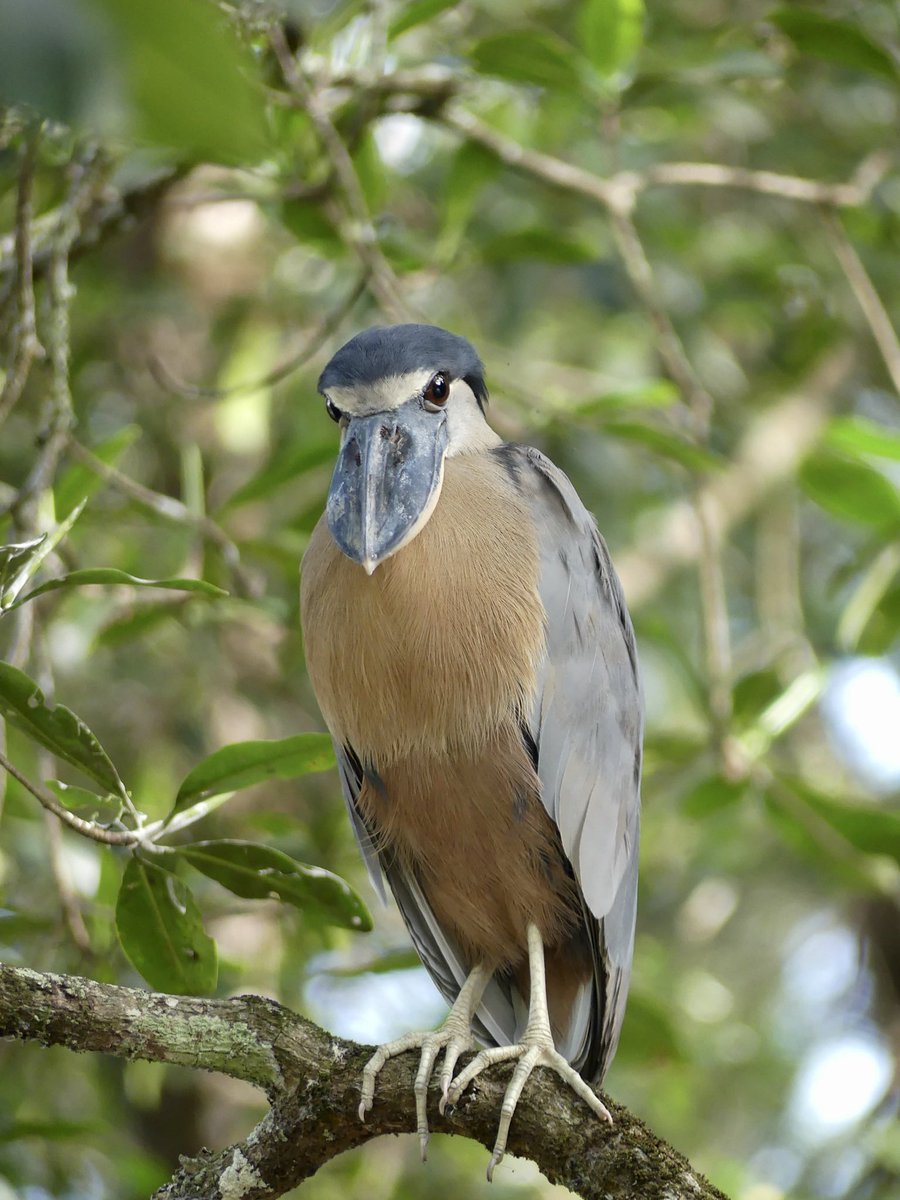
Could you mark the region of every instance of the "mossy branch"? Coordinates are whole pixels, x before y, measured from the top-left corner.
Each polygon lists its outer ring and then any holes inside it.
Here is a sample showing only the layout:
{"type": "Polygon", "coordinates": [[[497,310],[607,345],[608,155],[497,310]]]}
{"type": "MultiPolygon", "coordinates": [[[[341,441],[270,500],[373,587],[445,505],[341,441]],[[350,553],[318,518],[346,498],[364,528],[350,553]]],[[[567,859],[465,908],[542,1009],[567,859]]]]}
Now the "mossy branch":
{"type": "MultiPolygon", "coordinates": [[[[99,1053],[216,1071],[249,1082],[266,1091],[272,1106],[261,1123],[239,1144],[185,1161],[177,1175],[156,1194],[156,1200],[273,1200],[291,1190],[334,1156],[380,1135],[414,1132],[413,1080],[418,1059],[411,1053],[389,1061],[379,1077],[376,1105],[364,1125],[356,1117],[362,1068],[372,1049],[340,1039],[275,1002],[251,995],[221,1000],[160,995],[72,976],[47,974],[0,964],[0,1035],[99,1053]]],[[[636,1116],[604,1097],[615,1119],[612,1128],[592,1118],[575,1096],[549,1072],[540,1071],[529,1084],[517,1110],[509,1143],[510,1153],[533,1159],[548,1178],[591,1200],[726,1200],[673,1148],[654,1135],[636,1116]]],[[[435,1101],[431,1113],[434,1131],[471,1137],[491,1149],[508,1070],[500,1069],[479,1080],[453,1112],[439,1118],[435,1101]]]]}

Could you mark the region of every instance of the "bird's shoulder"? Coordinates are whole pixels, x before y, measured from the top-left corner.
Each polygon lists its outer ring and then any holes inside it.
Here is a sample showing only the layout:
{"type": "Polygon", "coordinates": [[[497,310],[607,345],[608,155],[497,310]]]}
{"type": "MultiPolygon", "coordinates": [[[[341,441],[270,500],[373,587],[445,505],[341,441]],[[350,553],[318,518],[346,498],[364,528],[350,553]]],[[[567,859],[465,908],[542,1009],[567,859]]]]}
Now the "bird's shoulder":
{"type": "Polygon", "coordinates": [[[594,517],[584,504],[567,475],[536,447],[516,443],[504,443],[489,452],[504,469],[511,484],[529,506],[537,532],[542,563],[541,585],[551,622],[579,625],[579,611],[601,608],[612,617],[621,634],[633,674],[637,679],[637,655],[634,631],[622,588],[605,541],[598,528],[594,517]]]}

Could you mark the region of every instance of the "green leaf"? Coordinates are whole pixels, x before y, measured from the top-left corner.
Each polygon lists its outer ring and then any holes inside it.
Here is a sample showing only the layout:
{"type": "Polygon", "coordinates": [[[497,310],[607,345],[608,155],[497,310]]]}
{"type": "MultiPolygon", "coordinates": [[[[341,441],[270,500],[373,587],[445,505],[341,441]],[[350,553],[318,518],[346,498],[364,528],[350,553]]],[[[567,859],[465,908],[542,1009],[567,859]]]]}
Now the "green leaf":
{"type": "Polygon", "coordinates": [[[606,80],[618,77],[624,79],[640,48],[643,40],[644,10],[643,0],[583,0],[579,13],[578,28],[582,50],[597,72],[606,80]]]}
{"type": "Polygon", "coordinates": [[[816,791],[798,781],[792,781],[790,787],[804,800],[807,805],[843,837],[859,850],[867,854],[888,856],[900,865],[900,812],[884,807],[879,807],[869,804],[849,804],[816,791]]]}
{"type": "Polygon", "coordinates": [[[764,798],[767,811],[773,826],[794,851],[833,874],[850,888],[883,892],[886,886],[893,891],[897,881],[897,866],[900,862],[900,813],[868,804],[849,804],[812,789],[798,778],[778,779],[765,793],[764,798]]]}
{"type": "Polygon", "coordinates": [[[150,142],[182,151],[197,159],[245,165],[260,157],[265,150],[263,89],[253,86],[254,66],[216,6],[192,0],[98,0],[119,38],[123,77],[131,94],[137,135],[150,142]]]}
{"type": "Polygon", "coordinates": [[[580,62],[574,49],[556,35],[526,29],[492,35],[481,40],[472,47],[470,57],[475,70],[481,74],[562,91],[577,89],[581,86],[580,62]]]}
{"type": "Polygon", "coordinates": [[[190,772],[179,788],[173,814],[200,799],[228,791],[235,791],[271,779],[288,779],[311,773],[328,770],[336,764],[331,738],[327,734],[307,733],[280,740],[247,741],[226,746],[207,757],[190,772]]]}
{"type": "Polygon", "coordinates": [[[0,91],[4,108],[21,107],[71,127],[83,127],[108,97],[110,79],[107,59],[108,41],[89,7],[67,0],[5,0],[2,6],[2,34],[0,38],[0,91]]]}
{"type": "MultiPolygon", "coordinates": [[[[871,563],[859,573],[851,594],[839,619],[836,634],[838,644],[843,650],[853,651],[864,644],[863,652],[876,655],[885,653],[897,629],[896,619],[892,622],[892,596],[900,590],[894,582],[900,568],[900,543],[892,541],[882,548],[871,563]]],[[[896,607],[896,597],[893,602],[896,607]]]]}
{"type": "Polygon", "coordinates": [[[733,710],[736,723],[745,724],[756,720],[760,715],[784,690],[779,673],[773,667],[745,674],[736,682],[733,689],[733,710]]]}
{"type": "Polygon", "coordinates": [[[455,5],[456,0],[413,0],[413,2],[401,5],[398,12],[389,25],[388,30],[388,39],[392,40],[398,37],[410,29],[430,20],[435,16],[455,5]]]}
{"type": "Polygon", "coordinates": [[[887,590],[874,611],[856,647],[861,653],[876,656],[882,655],[892,650],[900,635],[900,582],[887,590]]]}
{"type": "Polygon", "coordinates": [[[22,730],[41,745],[80,770],[110,792],[123,793],[124,789],[118,773],[96,737],[80,718],[63,705],[50,706],[46,703],[43,693],[36,683],[25,674],[9,664],[0,663],[0,712],[9,722],[22,730]]]}
{"type": "Polygon", "coordinates": [[[352,159],[359,182],[366,200],[369,211],[378,212],[383,206],[387,190],[387,179],[385,165],[379,153],[373,133],[368,128],[357,136],[352,155],[352,159]]]}
{"type": "Polygon", "coordinates": [[[872,527],[884,532],[900,528],[900,493],[878,470],[864,463],[853,460],[826,449],[820,449],[810,457],[802,467],[799,478],[804,490],[821,507],[838,518],[872,527]]]}
{"type": "Polygon", "coordinates": [[[83,1143],[87,1135],[103,1135],[104,1127],[101,1121],[82,1122],[67,1120],[59,1120],[55,1117],[45,1120],[35,1119],[17,1120],[0,1124],[0,1144],[8,1144],[28,1138],[38,1139],[42,1142],[76,1140],[83,1143]]]}
{"type": "Polygon", "coordinates": [[[544,226],[496,235],[481,243],[481,259],[489,263],[520,261],[530,259],[561,264],[576,264],[594,261],[597,257],[597,247],[583,238],[578,238],[564,232],[553,230],[544,226]]]}
{"type": "Polygon", "coordinates": [[[580,400],[576,400],[568,411],[579,416],[587,416],[597,413],[602,414],[608,412],[612,413],[633,408],[660,408],[669,407],[677,401],[679,396],[678,389],[669,380],[651,378],[633,385],[580,400]]]}
{"type": "Polygon", "coordinates": [[[442,192],[443,206],[442,227],[435,256],[442,262],[449,262],[457,252],[479,196],[483,189],[499,172],[500,165],[496,158],[487,151],[474,143],[464,143],[453,155],[442,192]]]}
{"type": "Polygon", "coordinates": [[[176,620],[181,613],[183,604],[188,600],[186,596],[181,602],[163,603],[155,602],[142,605],[137,605],[126,614],[112,619],[101,626],[94,638],[94,646],[114,647],[139,637],[146,636],[149,631],[169,621],[176,620]]]}
{"type": "Polygon", "coordinates": [[[329,924],[364,931],[372,929],[372,919],[363,901],[343,879],[325,869],[300,863],[278,850],[254,843],[225,839],[180,845],[176,852],[197,869],[239,896],[250,899],[279,899],[304,911],[314,911],[329,924]]]}
{"type": "MultiPolygon", "coordinates": [[[[105,486],[106,480],[100,472],[85,463],[79,461],[71,464],[59,477],[54,486],[54,503],[57,519],[64,520],[76,506],[90,498],[105,486]]],[[[115,466],[140,434],[140,427],[128,424],[90,450],[93,456],[108,466],[115,466]]]]}
{"type": "Polygon", "coordinates": [[[827,445],[837,450],[852,454],[863,454],[900,461],[900,432],[861,417],[842,417],[831,421],[828,427],[825,440],[827,445]]]}
{"type": "Polygon", "coordinates": [[[748,785],[746,780],[731,781],[718,774],[714,774],[693,787],[681,800],[681,809],[686,816],[693,818],[703,818],[736,804],[741,801],[746,793],[748,785]]]}
{"type": "Polygon", "coordinates": [[[7,599],[12,600],[23,585],[19,581],[19,576],[32,561],[48,536],[44,534],[39,537],[22,543],[11,543],[0,547],[0,610],[4,607],[7,599]]]}
{"type": "Polygon", "coordinates": [[[222,506],[225,511],[266,497],[279,488],[327,462],[332,462],[336,457],[337,443],[333,434],[334,426],[323,421],[321,426],[328,436],[311,444],[306,439],[288,447],[286,451],[277,453],[262,470],[234,493],[222,506]]]}
{"type": "Polygon", "coordinates": [[[636,442],[649,448],[654,454],[671,459],[693,471],[702,471],[717,470],[721,468],[721,460],[711,452],[667,431],[648,425],[618,420],[604,422],[603,430],[623,440],[636,442]]]}
{"type": "Polygon", "coordinates": [[[200,912],[188,887],[171,872],[134,856],[126,866],[116,907],[116,926],[123,950],[134,967],[153,988],[177,994],[207,994],[215,988],[217,977],[217,953],[215,943],[204,931],[200,912]]]}
{"type": "Polygon", "coordinates": [[[280,207],[280,218],[282,223],[302,244],[316,247],[326,254],[334,253],[336,247],[340,246],[340,238],[337,230],[319,205],[307,200],[288,199],[280,207]]]}
{"type": "Polygon", "coordinates": [[[407,970],[421,965],[421,960],[414,948],[398,947],[387,951],[363,962],[350,965],[336,965],[323,968],[316,973],[336,978],[354,978],[367,974],[385,974],[401,970],[407,970]]]}
{"type": "Polygon", "coordinates": [[[118,820],[122,811],[122,800],[120,796],[113,794],[102,796],[83,788],[67,784],[57,780],[48,780],[45,784],[56,796],[66,809],[89,821],[108,824],[118,820]]]}
{"type": "Polygon", "coordinates": [[[149,587],[195,593],[218,598],[227,597],[229,593],[207,581],[188,578],[146,579],[134,576],[115,568],[84,568],[45,582],[8,607],[13,609],[43,594],[56,590],[95,585],[127,585],[135,587],[149,587]]]}
{"type": "Polygon", "coordinates": [[[42,563],[68,533],[83,511],[84,505],[83,500],[62,521],[46,534],[33,542],[5,548],[10,550],[24,552],[20,558],[18,567],[4,588],[0,588],[0,614],[11,610],[25,601],[16,599],[18,594],[27,582],[39,569],[42,563]]]}
{"type": "Polygon", "coordinates": [[[656,998],[646,993],[632,990],[630,994],[618,1052],[623,1056],[623,1061],[646,1064],[656,1061],[680,1060],[683,1056],[669,1009],[656,998]]]}
{"type": "Polygon", "coordinates": [[[892,56],[874,41],[855,24],[806,9],[792,7],[779,9],[773,13],[771,19],[802,52],[832,63],[869,72],[896,83],[900,78],[900,70],[892,56]]]}

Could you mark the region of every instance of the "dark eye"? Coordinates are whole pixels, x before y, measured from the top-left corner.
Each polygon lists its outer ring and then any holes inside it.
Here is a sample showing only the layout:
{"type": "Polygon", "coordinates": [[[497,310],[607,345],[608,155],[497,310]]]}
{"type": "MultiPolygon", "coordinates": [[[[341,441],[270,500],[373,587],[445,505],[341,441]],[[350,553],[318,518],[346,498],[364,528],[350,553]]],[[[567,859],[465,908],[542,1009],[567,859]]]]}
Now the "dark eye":
{"type": "Polygon", "coordinates": [[[325,405],[327,414],[334,422],[339,422],[344,414],[340,411],[330,398],[326,398],[325,405]]]}
{"type": "Polygon", "coordinates": [[[423,393],[424,404],[433,411],[444,406],[449,395],[449,385],[444,373],[438,373],[430,380],[423,393]]]}

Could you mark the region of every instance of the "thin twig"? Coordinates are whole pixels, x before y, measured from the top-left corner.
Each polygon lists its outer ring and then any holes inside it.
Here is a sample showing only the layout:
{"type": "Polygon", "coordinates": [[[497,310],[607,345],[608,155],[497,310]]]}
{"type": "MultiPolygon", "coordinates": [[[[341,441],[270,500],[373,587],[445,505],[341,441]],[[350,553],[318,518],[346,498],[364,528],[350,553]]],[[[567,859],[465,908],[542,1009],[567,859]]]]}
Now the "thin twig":
{"type": "Polygon", "coordinates": [[[78,900],[67,873],[63,855],[63,846],[61,825],[55,815],[45,810],[44,815],[49,867],[55,885],[64,923],[74,944],[83,955],[91,955],[93,951],[90,938],[78,900]]]}
{"type": "Polygon", "coordinates": [[[707,437],[713,408],[713,400],[695,372],[673,323],[659,298],[659,292],[650,263],[630,213],[629,197],[624,204],[620,201],[610,206],[610,220],[617,248],[634,291],[645,309],[655,333],[656,348],[664,369],[679,390],[692,418],[695,438],[701,443],[707,437]]]}
{"type": "Polygon", "coordinates": [[[33,280],[32,220],[34,175],[40,136],[39,127],[26,139],[19,168],[14,240],[15,298],[15,314],[12,326],[9,368],[0,395],[0,426],[18,402],[29,376],[34,360],[43,354],[43,349],[37,337],[33,280]]]}
{"type": "Polygon", "coordinates": [[[224,529],[208,516],[194,513],[181,501],[148,488],[134,480],[116,468],[104,462],[71,436],[68,443],[68,451],[117,490],[141,506],[164,520],[193,529],[201,534],[218,548],[226,564],[233,573],[240,589],[246,594],[252,594],[253,583],[240,561],[240,551],[224,529]]]}
{"type": "MultiPolygon", "coordinates": [[[[106,182],[103,189],[90,197],[90,204],[78,214],[78,230],[69,254],[70,262],[85,251],[96,246],[111,234],[133,223],[162,199],[170,188],[185,175],[187,167],[167,168],[131,188],[117,191],[106,182]]],[[[34,278],[42,277],[50,267],[63,206],[33,219],[30,232],[32,247],[32,271],[34,278]]],[[[15,235],[1,235],[0,240],[0,283],[16,273],[15,235]]]]}
{"type": "Polygon", "coordinates": [[[787,175],[765,170],[756,170],[711,163],[683,162],[663,163],[634,173],[641,188],[657,185],[732,188],[810,204],[840,207],[859,207],[868,202],[874,189],[884,176],[890,164],[890,156],[880,152],[867,158],[858,167],[850,181],[834,183],[787,175]]]}
{"type": "Polygon", "coordinates": [[[591,172],[548,154],[528,148],[494,129],[457,104],[441,111],[440,121],[470,141],[482,146],[509,167],[526,173],[567,191],[585,196],[608,208],[618,205],[627,209],[639,187],[640,177],[634,172],[623,172],[612,179],[604,179],[591,172]]]}
{"type": "Polygon", "coordinates": [[[68,276],[69,255],[80,228],[81,219],[100,180],[105,163],[97,148],[89,148],[81,160],[72,163],[70,184],[65,202],[60,206],[58,220],[51,247],[48,273],[46,338],[51,368],[51,385],[48,390],[41,423],[40,450],[10,509],[18,526],[30,536],[35,532],[34,510],[41,494],[51,483],[67,443],[74,420],[69,378],[70,328],[69,308],[73,293],[68,276]]]}
{"type": "Polygon", "coordinates": [[[861,259],[849,239],[838,215],[832,211],[824,210],[822,215],[831,246],[841,266],[876,342],[896,392],[900,397],[900,341],[885,307],[861,259]]]}
{"type": "Polygon", "coordinates": [[[722,544],[716,535],[717,521],[712,508],[713,500],[708,493],[698,492],[695,497],[694,508],[699,532],[700,548],[697,564],[708,681],[708,699],[711,719],[721,748],[727,759],[727,736],[733,710],[732,687],[733,665],[725,579],[722,557],[722,544]]]}
{"type": "Polygon", "coordinates": [[[699,488],[699,496],[676,499],[642,529],[634,545],[617,553],[616,566],[633,611],[654,601],[674,573],[696,563],[702,550],[695,512],[698,498],[709,499],[709,510],[714,517],[713,537],[720,543],[775,490],[788,484],[796,475],[797,469],[821,438],[836,393],[842,388],[855,362],[854,346],[848,340],[834,347],[792,394],[782,398],[752,418],[728,465],[705,480],[699,488]]]}
{"type": "Polygon", "coordinates": [[[510,167],[524,171],[553,185],[596,200],[607,207],[628,209],[636,196],[651,186],[694,186],[718,188],[733,188],[810,204],[839,207],[859,207],[867,202],[892,163],[891,157],[883,152],[869,156],[858,166],[849,182],[831,183],[762,170],[752,170],[719,164],[686,162],[664,163],[641,170],[623,170],[605,178],[551,155],[528,148],[494,129],[457,104],[442,108],[436,117],[441,123],[488,150],[510,167]]]}
{"type": "Polygon", "coordinates": [[[225,388],[205,387],[186,383],[175,378],[159,358],[153,356],[148,363],[156,382],[166,389],[190,399],[223,399],[231,396],[251,393],[274,386],[305,365],[340,326],[365,291],[368,283],[368,271],[362,273],[353,288],[341,302],[318,322],[311,334],[306,337],[303,347],[260,379],[242,382],[225,388]]]}
{"type": "MultiPolygon", "coordinates": [[[[48,863],[55,887],[64,923],[74,943],[82,953],[91,953],[90,937],[86,928],[77,896],[71,884],[64,860],[63,851],[62,826],[56,815],[46,810],[42,814],[45,826],[48,863]]],[[[55,685],[51,666],[41,644],[38,649],[38,672],[36,676],[48,704],[53,704],[55,685]]],[[[42,779],[56,778],[57,773],[56,759],[50,751],[38,746],[36,756],[37,769],[42,779]]]]}
{"type": "MultiPolygon", "coordinates": [[[[727,758],[727,734],[732,712],[732,660],[726,590],[721,545],[715,533],[716,522],[712,497],[697,491],[694,500],[694,512],[699,534],[698,577],[710,714],[723,758],[727,758]]],[[[629,211],[620,203],[610,207],[610,219],[616,243],[630,281],[654,328],[657,351],[667,373],[679,389],[691,416],[695,441],[701,445],[707,444],[713,415],[713,399],[696,374],[672,321],[660,300],[651,265],[629,211]]]]}
{"type": "Polygon", "coordinates": [[[40,451],[17,495],[12,511],[19,525],[31,529],[32,521],[22,515],[36,503],[38,497],[51,483],[74,422],[69,377],[69,332],[70,328],[69,305],[72,293],[68,278],[68,253],[76,226],[74,214],[67,214],[62,219],[48,274],[47,296],[49,313],[46,325],[46,340],[51,372],[51,382],[48,388],[40,438],[40,451]]]}
{"type": "Polygon", "coordinates": [[[127,830],[110,830],[79,817],[65,808],[48,789],[31,781],[8,759],[4,753],[0,752],[0,766],[36,799],[49,812],[53,814],[68,826],[89,839],[109,845],[132,846],[142,844],[144,837],[142,832],[127,830]]]}
{"type": "Polygon", "coordinates": [[[287,44],[281,24],[275,23],[270,32],[270,41],[286,82],[291,90],[297,95],[310,118],[334,171],[335,178],[347,209],[348,220],[343,221],[342,235],[368,271],[371,290],[384,312],[393,320],[409,319],[410,311],[404,299],[398,278],[382,252],[361,185],[348,149],[332,121],[327,106],[313,89],[298,66],[287,44]]]}

